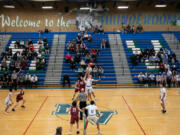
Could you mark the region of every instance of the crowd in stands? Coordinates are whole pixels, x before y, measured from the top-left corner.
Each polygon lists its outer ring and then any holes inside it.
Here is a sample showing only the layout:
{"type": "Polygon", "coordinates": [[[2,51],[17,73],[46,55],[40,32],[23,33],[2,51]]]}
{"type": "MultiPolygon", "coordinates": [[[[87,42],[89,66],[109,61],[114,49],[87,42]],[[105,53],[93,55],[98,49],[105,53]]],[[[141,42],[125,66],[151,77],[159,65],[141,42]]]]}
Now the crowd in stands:
{"type": "Polygon", "coordinates": [[[137,64],[140,63],[144,63],[148,62],[149,64],[149,66],[154,66],[157,71],[159,72],[158,74],[154,73],[147,73],[143,74],[142,71],[138,76],[138,80],[140,84],[150,85],[150,86],[154,84],[154,85],[158,85],[159,83],[163,83],[164,85],[168,85],[168,87],[174,86],[178,86],[180,82],[180,75],[177,71],[177,62],[175,53],[171,53],[167,48],[163,49],[162,47],[159,51],[155,51],[154,48],[148,49],[150,48],[146,48],[145,50],[142,49],[140,54],[136,54],[132,55],[131,59],[133,66],[139,65],[137,64]],[[172,67],[170,67],[169,63],[173,64],[172,65],[172,67]]]}
{"type": "Polygon", "coordinates": [[[4,73],[0,78],[0,82],[1,88],[12,88],[16,90],[17,90],[18,87],[25,87],[29,88],[33,86],[37,87],[36,86],[38,81],[38,77],[34,74],[33,75],[29,74],[30,73],[24,74],[24,73],[20,71],[21,72],[17,72],[14,70],[12,74],[7,74],[9,73],[5,72],[4,73]]]}
{"type": "Polygon", "coordinates": [[[35,61],[35,70],[44,70],[46,62],[45,59],[45,55],[48,54],[49,54],[49,48],[47,40],[47,38],[42,39],[44,40],[39,40],[38,42],[33,44],[33,42],[32,40],[28,40],[24,42],[23,40],[20,41],[18,40],[10,44],[9,48],[8,48],[4,51],[1,54],[1,59],[0,57],[1,62],[0,71],[6,72],[1,77],[1,82],[3,87],[14,86],[16,90],[17,85],[25,85],[26,87],[30,87],[37,84],[38,79],[36,75],[32,75],[32,77],[29,73],[25,74],[24,75],[23,70],[28,70],[29,66],[28,66],[31,61],[35,61]]]}
{"type": "Polygon", "coordinates": [[[88,48],[84,42],[86,40],[89,42],[91,42],[92,39],[90,34],[87,34],[87,32],[84,33],[82,32],[77,35],[77,37],[73,41],[69,41],[66,45],[66,50],[67,48],[68,52],[65,57],[65,62],[70,64],[70,67],[71,69],[76,71],[81,76],[83,76],[88,68],[88,71],[90,68],[91,74],[95,77],[101,77],[104,71],[102,67],[102,66],[97,64],[97,56],[101,55],[100,54],[100,50],[98,49],[92,48],[88,48]],[[75,56],[72,56],[72,54],[75,54],[75,56]]]}
{"type": "Polygon", "coordinates": [[[132,26],[128,24],[129,25],[124,26],[123,24],[122,27],[122,31],[121,32],[125,34],[129,34],[142,33],[144,30],[142,25],[140,24],[136,27],[137,26],[133,25],[132,26]]]}

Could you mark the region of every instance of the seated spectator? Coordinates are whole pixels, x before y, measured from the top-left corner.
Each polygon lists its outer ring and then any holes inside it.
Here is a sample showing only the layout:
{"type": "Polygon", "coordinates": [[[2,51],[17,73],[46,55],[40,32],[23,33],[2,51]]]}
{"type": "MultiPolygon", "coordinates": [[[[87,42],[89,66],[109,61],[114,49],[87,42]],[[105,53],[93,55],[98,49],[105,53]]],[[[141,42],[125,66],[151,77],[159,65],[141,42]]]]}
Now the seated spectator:
{"type": "Polygon", "coordinates": [[[141,71],[140,74],[138,76],[138,80],[140,84],[144,84],[144,77],[145,77],[143,73],[141,71]]]}
{"type": "Polygon", "coordinates": [[[92,37],[89,33],[88,37],[87,41],[88,40],[89,43],[92,39],[92,37]]]}
{"type": "Polygon", "coordinates": [[[25,81],[26,87],[31,87],[31,76],[28,72],[25,76],[25,81]]]}
{"type": "Polygon", "coordinates": [[[98,73],[98,69],[96,65],[95,65],[92,72],[93,77],[97,77],[98,73]]]}
{"type": "Polygon", "coordinates": [[[8,68],[7,63],[5,58],[4,57],[1,63],[1,70],[7,70],[8,68]]]}
{"type": "Polygon", "coordinates": [[[86,64],[84,60],[82,59],[80,62],[80,66],[84,68],[82,69],[86,69],[86,64]]]}
{"type": "Polygon", "coordinates": [[[87,32],[85,32],[83,39],[86,40],[88,39],[89,35],[88,36],[87,32]]]}
{"type": "Polygon", "coordinates": [[[82,38],[79,32],[78,35],[76,38],[76,40],[77,44],[81,44],[82,40],[82,38]]]}
{"type": "Polygon", "coordinates": [[[149,76],[149,86],[153,86],[151,85],[155,84],[155,75],[151,73],[149,76]]]}
{"type": "Polygon", "coordinates": [[[96,53],[95,49],[93,47],[90,51],[91,55],[96,53]]]}
{"type": "Polygon", "coordinates": [[[86,61],[86,63],[89,63],[90,61],[90,54],[88,52],[85,57],[86,61]]]}
{"type": "Polygon", "coordinates": [[[45,26],[44,33],[48,34],[50,32],[48,28],[46,27],[45,26]]]}
{"type": "Polygon", "coordinates": [[[43,41],[44,45],[46,43],[48,43],[47,39],[48,38],[44,37],[43,41]]]}
{"type": "Polygon", "coordinates": [[[63,76],[63,87],[65,87],[65,83],[67,82],[70,88],[70,84],[71,85],[69,76],[66,74],[63,76]]]}
{"type": "Polygon", "coordinates": [[[84,72],[84,68],[81,66],[79,66],[78,71],[77,71],[79,75],[79,76],[83,76],[84,72]]]}
{"type": "Polygon", "coordinates": [[[158,73],[158,75],[156,75],[156,86],[159,86],[161,82],[161,77],[158,73]]]}
{"type": "Polygon", "coordinates": [[[71,45],[72,47],[72,44],[70,40],[66,45],[66,48],[69,52],[71,45]]]}
{"type": "Polygon", "coordinates": [[[31,78],[31,80],[32,86],[36,86],[38,81],[38,77],[34,74],[31,78]]]}
{"type": "Polygon", "coordinates": [[[167,74],[167,82],[169,89],[171,86],[172,74],[173,73],[169,70],[171,69],[168,69],[167,74]]]}
{"type": "Polygon", "coordinates": [[[163,63],[160,63],[159,66],[159,70],[162,74],[165,70],[165,67],[163,63]]]}
{"type": "Polygon", "coordinates": [[[45,44],[44,45],[45,53],[48,54],[49,54],[49,47],[47,43],[45,44]]]}
{"type": "Polygon", "coordinates": [[[136,33],[136,30],[135,25],[132,25],[131,29],[131,33],[134,34],[136,33]]]}
{"type": "Polygon", "coordinates": [[[18,83],[20,87],[24,87],[25,83],[25,77],[23,73],[21,73],[19,77],[18,83]]]}
{"type": "Polygon", "coordinates": [[[101,44],[101,48],[106,48],[106,40],[104,39],[102,39],[101,44]]]}
{"type": "Polygon", "coordinates": [[[70,63],[71,61],[71,55],[68,53],[65,57],[65,61],[66,63],[70,63]]]}
{"type": "Polygon", "coordinates": [[[171,61],[172,63],[176,63],[177,62],[176,58],[176,54],[174,53],[172,53],[172,57],[171,61]]]}
{"type": "Polygon", "coordinates": [[[26,61],[23,59],[21,63],[21,66],[23,70],[27,69],[27,65],[28,66],[26,61]]]}
{"type": "Polygon", "coordinates": [[[34,49],[34,47],[32,43],[31,45],[29,45],[28,49],[29,51],[33,51],[34,49]]]}
{"type": "Polygon", "coordinates": [[[104,33],[104,30],[101,25],[98,30],[98,33],[104,33]]]}
{"type": "Polygon", "coordinates": [[[79,63],[81,59],[80,60],[81,57],[79,53],[77,53],[77,55],[75,57],[75,62],[78,63],[79,63]]]}
{"type": "Polygon", "coordinates": [[[104,70],[101,65],[98,69],[98,76],[101,78],[104,72],[104,70]]]}
{"type": "Polygon", "coordinates": [[[70,66],[70,67],[73,71],[76,67],[76,66],[73,56],[71,59],[70,66]]]}
{"type": "Polygon", "coordinates": [[[144,31],[142,26],[143,25],[139,24],[136,29],[136,30],[138,33],[142,33],[144,31]]]}
{"type": "Polygon", "coordinates": [[[91,74],[92,72],[92,67],[94,64],[93,63],[89,63],[87,69],[86,67],[86,71],[87,75],[88,73],[91,74]]]}
{"type": "Polygon", "coordinates": [[[167,77],[165,73],[164,72],[161,76],[161,82],[165,87],[167,83],[167,77]]]}

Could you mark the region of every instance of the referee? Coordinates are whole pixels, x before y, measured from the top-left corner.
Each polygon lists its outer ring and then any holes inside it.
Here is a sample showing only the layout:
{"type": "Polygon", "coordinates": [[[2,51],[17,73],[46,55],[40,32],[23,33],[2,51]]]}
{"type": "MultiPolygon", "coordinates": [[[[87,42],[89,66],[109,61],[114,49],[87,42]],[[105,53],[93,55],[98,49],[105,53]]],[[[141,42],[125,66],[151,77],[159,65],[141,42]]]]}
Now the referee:
{"type": "MultiPolygon", "coordinates": [[[[85,108],[87,105],[86,101],[87,99],[87,93],[86,95],[85,90],[86,89],[82,88],[80,93],[79,94],[76,99],[77,102],[80,101],[79,104],[80,109],[85,108]]],[[[80,112],[80,120],[83,120],[83,112],[80,112]]],[[[85,110],[85,114],[87,118],[87,110],[85,110]]]]}

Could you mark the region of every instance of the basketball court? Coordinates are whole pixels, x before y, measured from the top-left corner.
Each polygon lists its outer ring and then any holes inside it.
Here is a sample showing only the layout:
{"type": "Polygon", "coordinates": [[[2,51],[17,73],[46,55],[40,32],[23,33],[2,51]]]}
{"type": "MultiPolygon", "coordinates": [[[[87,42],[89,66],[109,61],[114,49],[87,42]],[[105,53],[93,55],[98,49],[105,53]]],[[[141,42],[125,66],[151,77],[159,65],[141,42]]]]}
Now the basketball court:
{"type": "MultiPolygon", "coordinates": [[[[146,89],[142,88],[115,88],[109,89],[96,89],[95,93],[98,99],[97,105],[99,110],[101,111],[100,127],[103,135],[171,135],[179,135],[180,129],[179,127],[180,123],[180,106],[179,108],[180,100],[180,90],[175,88],[167,89],[168,98],[166,103],[167,105],[167,113],[162,115],[161,111],[159,95],[159,89],[157,88],[146,89]]],[[[55,135],[55,128],[62,125],[63,131],[63,135],[67,135],[69,128],[69,123],[70,115],[65,112],[71,102],[73,91],[72,89],[33,89],[25,91],[26,107],[27,108],[23,109],[18,106],[16,112],[11,112],[7,115],[4,114],[4,100],[8,93],[8,90],[0,90],[0,112],[0,131],[1,135],[55,135]]],[[[90,123],[87,130],[87,135],[93,135],[97,134],[96,126],[90,123]]],[[[80,135],[84,135],[83,134],[84,121],[80,121],[80,135]]],[[[76,128],[74,125],[72,135],[76,134],[76,128]]]]}

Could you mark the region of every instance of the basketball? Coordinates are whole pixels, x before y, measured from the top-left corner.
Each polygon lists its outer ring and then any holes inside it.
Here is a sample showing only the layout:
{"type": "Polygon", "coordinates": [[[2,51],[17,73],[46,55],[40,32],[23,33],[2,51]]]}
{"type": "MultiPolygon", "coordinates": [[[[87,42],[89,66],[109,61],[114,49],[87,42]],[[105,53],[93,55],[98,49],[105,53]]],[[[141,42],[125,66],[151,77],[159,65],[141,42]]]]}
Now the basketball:
{"type": "Polygon", "coordinates": [[[94,65],[91,61],[89,64],[92,68],[94,65]]]}

